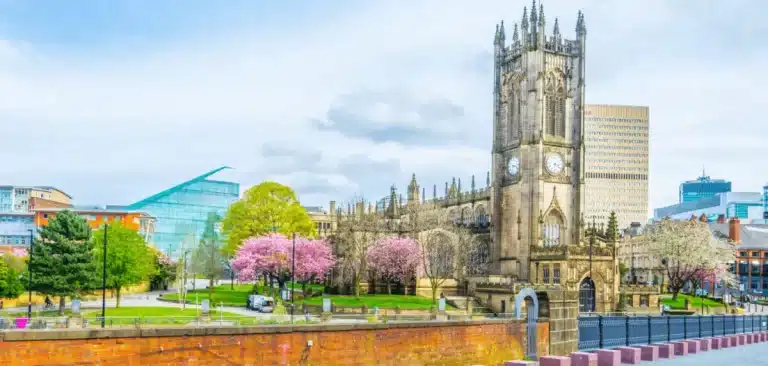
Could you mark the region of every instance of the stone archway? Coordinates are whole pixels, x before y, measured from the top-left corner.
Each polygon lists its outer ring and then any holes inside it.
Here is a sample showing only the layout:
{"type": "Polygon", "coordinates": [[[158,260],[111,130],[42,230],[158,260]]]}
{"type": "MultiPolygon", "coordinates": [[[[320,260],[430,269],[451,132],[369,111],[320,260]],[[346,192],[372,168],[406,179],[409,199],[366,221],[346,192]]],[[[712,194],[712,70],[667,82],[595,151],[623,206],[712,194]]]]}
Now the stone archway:
{"type": "Polygon", "coordinates": [[[517,319],[522,319],[522,305],[525,304],[526,308],[526,334],[527,332],[525,356],[535,360],[537,356],[537,333],[539,309],[539,303],[537,294],[532,288],[528,287],[520,290],[520,291],[515,298],[515,313],[517,319]]]}

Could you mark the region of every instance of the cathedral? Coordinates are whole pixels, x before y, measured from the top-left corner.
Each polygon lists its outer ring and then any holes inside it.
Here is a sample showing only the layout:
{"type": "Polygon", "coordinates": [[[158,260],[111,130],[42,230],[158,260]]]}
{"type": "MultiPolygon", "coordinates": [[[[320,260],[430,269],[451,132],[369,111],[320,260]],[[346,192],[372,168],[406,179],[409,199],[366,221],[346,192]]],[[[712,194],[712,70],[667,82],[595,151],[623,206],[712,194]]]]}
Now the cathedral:
{"type": "MultiPolygon", "coordinates": [[[[521,22],[512,26],[510,39],[504,21],[497,25],[494,38],[493,117],[492,165],[483,185],[472,177],[469,189],[454,178],[450,184],[446,182],[444,195],[437,197],[437,186],[432,186],[432,199],[427,199],[426,189],[420,188],[414,174],[408,187],[407,202],[392,189],[391,195],[378,203],[375,210],[395,216],[409,205],[426,205],[443,211],[446,219],[471,228],[479,238],[487,242],[487,253],[482,259],[487,265],[485,271],[454,285],[457,292],[472,296],[493,312],[510,313],[522,288],[535,289],[541,316],[548,316],[560,339],[551,339],[552,343],[571,342],[576,331],[570,321],[580,312],[611,312],[618,303],[619,277],[616,247],[618,232],[615,221],[610,223],[585,222],[583,214],[585,207],[585,153],[584,134],[586,27],[584,15],[578,12],[574,38],[563,37],[557,17],[549,24],[542,5],[536,6],[535,0],[530,10],[524,7],[521,22]]],[[[566,348],[572,347],[572,343],[563,343],[566,348]]]]}

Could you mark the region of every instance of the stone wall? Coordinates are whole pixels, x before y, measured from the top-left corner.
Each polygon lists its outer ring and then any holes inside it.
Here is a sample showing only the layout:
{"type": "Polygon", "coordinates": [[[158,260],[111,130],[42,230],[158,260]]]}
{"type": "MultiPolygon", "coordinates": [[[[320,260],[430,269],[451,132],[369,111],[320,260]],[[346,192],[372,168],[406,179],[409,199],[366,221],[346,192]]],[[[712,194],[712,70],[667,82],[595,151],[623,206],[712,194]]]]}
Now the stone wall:
{"type": "MultiPolygon", "coordinates": [[[[272,326],[233,328],[189,328],[23,331],[3,333],[0,343],[0,365],[222,365],[352,365],[367,364],[390,365],[444,365],[499,364],[506,360],[523,359],[526,334],[526,323],[513,320],[487,320],[468,322],[456,321],[423,323],[272,326]]],[[[548,323],[542,322],[536,330],[539,355],[548,354],[548,323]]]]}

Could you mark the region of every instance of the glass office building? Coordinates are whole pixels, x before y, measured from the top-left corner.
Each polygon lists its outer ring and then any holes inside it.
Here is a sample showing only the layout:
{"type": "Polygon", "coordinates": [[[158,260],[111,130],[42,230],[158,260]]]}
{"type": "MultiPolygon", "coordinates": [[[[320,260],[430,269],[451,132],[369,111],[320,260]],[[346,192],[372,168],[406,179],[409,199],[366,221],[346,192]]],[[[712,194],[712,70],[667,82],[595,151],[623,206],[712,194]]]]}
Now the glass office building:
{"type": "Polygon", "coordinates": [[[717,194],[731,192],[732,182],[720,179],[712,179],[703,172],[702,176],[694,180],[684,182],[680,184],[679,203],[693,202],[705,198],[713,197],[717,194]]]}
{"type": "Polygon", "coordinates": [[[155,247],[173,258],[178,258],[182,254],[181,250],[194,248],[199,240],[209,213],[213,212],[223,217],[229,205],[239,198],[239,183],[214,179],[213,176],[222,171],[231,168],[221,167],[127,206],[111,206],[107,208],[118,208],[145,212],[156,218],[154,242],[155,247]]]}

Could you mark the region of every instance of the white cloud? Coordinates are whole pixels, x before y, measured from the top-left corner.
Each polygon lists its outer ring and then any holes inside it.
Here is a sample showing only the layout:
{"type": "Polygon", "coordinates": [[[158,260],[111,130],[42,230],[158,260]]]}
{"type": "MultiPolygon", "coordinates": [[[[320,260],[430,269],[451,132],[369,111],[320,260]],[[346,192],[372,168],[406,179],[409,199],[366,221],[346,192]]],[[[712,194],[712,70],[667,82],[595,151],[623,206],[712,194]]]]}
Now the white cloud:
{"type": "MultiPolygon", "coordinates": [[[[0,147],[0,156],[8,157],[0,182],[60,185],[81,201],[124,204],[220,165],[230,165],[242,172],[244,186],[273,176],[307,188],[323,181],[343,199],[354,193],[385,195],[393,182],[403,188],[414,171],[427,191],[456,175],[467,181],[473,172],[483,183],[490,159],[491,109],[490,51],[495,22],[505,18],[510,39],[513,22],[519,21],[524,2],[494,0],[478,2],[426,0],[377,2],[350,10],[345,14],[296,26],[288,22],[283,29],[272,29],[269,34],[240,31],[223,37],[197,38],[180,43],[123,50],[117,54],[46,54],[33,43],[0,41],[0,125],[11,136],[19,136],[0,147]],[[464,116],[446,125],[419,118],[414,111],[399,112],[386,103],[365,112],[379,128],[390,119],[393,125],[416,124],[435,130],[453,128],[467,138],[466,147],[372,142],[361,137],[351,138],[334,131],[316,131],[311,121],[322,120],[341,96],[360,91],[397,92],[414,102],[444,99],[462,108],[464,116]],[[276,174],[275,159],[261,157],[264,143],[302,152],[322,152],[322,158],[304,171],[276,174]],[[379,177],[364,177],[352,172],[338,172],[345,158],[364,156],[394,169],[379,177]]],[[[651,109],[651,203],[654,207],[673,202],[679,181],[693,178],[704,164],[712,176],[734,179],[734,189],[757,190],[765,178],[753,173],[747,162],[768,152],[759,140],[762,118],[756,90],[767,81],[763,69],[768,56],[753,49],[760,46],[737,40],[764,28],[758,15],[766,6],[756,1],[739,5],[754,10],[737,21],[729,3],[685,1],[679,3],[657,0],[641,2],[563,1],[544,2],[549,30],[557,15],[566,38],[572,37],[577,8],[585,11],[588,30],[588,103],[649,105],[651,109]],[[729,33],[739,37],[727,43],[729,33]]],[[[312,204],[325,204],[331,194],[300,192],[312,204]]]]}

